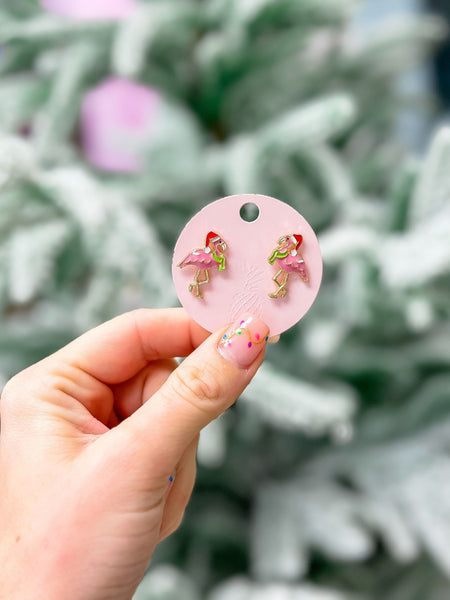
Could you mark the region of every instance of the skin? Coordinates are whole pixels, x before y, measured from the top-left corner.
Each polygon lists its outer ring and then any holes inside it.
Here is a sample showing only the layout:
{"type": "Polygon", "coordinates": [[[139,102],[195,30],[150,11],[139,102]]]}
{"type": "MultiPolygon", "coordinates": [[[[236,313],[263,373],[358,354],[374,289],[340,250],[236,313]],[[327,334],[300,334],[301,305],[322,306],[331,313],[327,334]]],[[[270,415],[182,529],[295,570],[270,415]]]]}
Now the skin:
{"type": "Polygon", "coordinates": [[[0,450],[0,561],[1,567],[0,598],[11,600],[30,598],[37,600],[130,600],[144,574],[156,545],[179,526],[194,485],[196,449],[200,430],[229,407],[249,383],[263,360],[263,351],[248,369],[239,369],[220,355],[216,348],[224,330],[211,335],[193,322],[182,309],[152,310],[144,309],[125,314],[90,331],[59,351],[15,376],[6,386],[0,400],[1,429],[0,450]],[[173,357],[188,356],[179,367],[173,357]],[[173,484],[168,479],[176,472],[173,484]]]}

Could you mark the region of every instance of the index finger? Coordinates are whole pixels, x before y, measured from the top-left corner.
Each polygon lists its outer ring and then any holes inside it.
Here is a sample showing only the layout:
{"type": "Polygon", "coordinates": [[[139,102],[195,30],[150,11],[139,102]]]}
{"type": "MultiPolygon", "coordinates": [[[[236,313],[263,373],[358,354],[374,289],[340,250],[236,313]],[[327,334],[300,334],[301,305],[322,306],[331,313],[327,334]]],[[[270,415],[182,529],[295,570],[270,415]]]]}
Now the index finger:
{"type": "Polygon", "coordinates": [[[54,356],[88,373],[97,379],[108,384],[116,384],[131,378],[151,361],[163,358],[183,357],[188,355],[211,334],[191,319],[182,308],[170,308],[168,309],[139,309],[121,315],[89,331],[60,350],[54,356]]]}

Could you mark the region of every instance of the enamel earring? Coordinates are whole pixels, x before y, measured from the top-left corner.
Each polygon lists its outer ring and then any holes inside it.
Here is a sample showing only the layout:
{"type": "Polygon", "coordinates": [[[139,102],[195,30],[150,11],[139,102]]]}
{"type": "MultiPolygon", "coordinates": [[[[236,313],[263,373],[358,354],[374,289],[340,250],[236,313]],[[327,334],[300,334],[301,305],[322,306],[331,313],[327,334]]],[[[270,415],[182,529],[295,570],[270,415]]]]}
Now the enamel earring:
{"type": "Polygon", "coordinates": [[[200,286],[209,283],[209,269],[218,268],[219,272],[224,271],[226,267],[225,256],[225,252],[227,248],[227,244],[219,235],[212,231],[207,234],[205,248],[196,249],[190,252],[177,266],[181,268],[188,266],[195,266],[197,270],[194,279],[193,283],[189,285],[189,291],[193,293],[197,298],[203,298],[200,292],[200,286]]]}
{"type": "Polygon", "coordinates": [[[277,287],[276,292],[268,294],[270,298],[275,298],[284,297],[287,292],[287,285],[290,273],[297,273],[305,283],[309,281],[308,274],[304,260],[299,252],[299,248],[303,241],[302,235],[296,234],[289,234],[281,237],[278,241],[278,245],[273,251],[267,261],[272,265],[276,262],[279,269],[272,279],[276,283],[277,287]]]}

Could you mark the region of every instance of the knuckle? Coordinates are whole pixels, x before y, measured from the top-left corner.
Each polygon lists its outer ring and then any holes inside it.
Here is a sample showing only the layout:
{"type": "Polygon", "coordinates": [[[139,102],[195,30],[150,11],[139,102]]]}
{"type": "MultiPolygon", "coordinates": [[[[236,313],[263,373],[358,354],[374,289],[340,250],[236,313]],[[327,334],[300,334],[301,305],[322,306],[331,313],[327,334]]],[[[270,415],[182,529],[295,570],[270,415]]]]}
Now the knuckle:
{"type": "Polygon", "coordinates": [[[209,404],[218,400],[222,397],[223,392],[222,387],[218,378],[206,368],[202,368],[192,365],[184,365],[173,373],[175,379],[174,384],[177,395],[189,402],[202,403],[209,404]]]}
{"type": "Polygon", "coordinates": [[[35,372],[33,367],[29,367],[15,375],[6,383],[1,393],[0,400],[0,417],[6,419],[11,419],[27,417],[33,412],[31,408],[33,404],[33,391],[35,376],[35,372]]]}
{"type": "Polygon", "coordinates": [[[1,393],[0,400],[0,411],[2,415],[7,411],[9,412],[11,408],[16,402],[16,398],[18,394],[18,390],[21,388],[22,374],[20,373],[10,379],[5,385],[1,393]]]}
{"type": "Polygon", "coordinates": [[[58,383],[61,378],[58,373],[54,373],[45,369],[36,369],[35,366],[31,366],[13,376],[5,385],[1,393],[0,400],[0,413],[3,418],[6,415],[14,416],[21,415],[29,415],[34,412],[36,404],[36,400],[41,394],[49,401],[52,397],[51,390],[58,390],[58,383]]]}
{"type": "Polygon", "coordinates": [[[122,314],[115,318],[121,320],[128,320],[132,323],[136,326],[138,333],[140,330],[140,325],[148,316],[148,309],[142,308],[137,308],[122,314]]]}

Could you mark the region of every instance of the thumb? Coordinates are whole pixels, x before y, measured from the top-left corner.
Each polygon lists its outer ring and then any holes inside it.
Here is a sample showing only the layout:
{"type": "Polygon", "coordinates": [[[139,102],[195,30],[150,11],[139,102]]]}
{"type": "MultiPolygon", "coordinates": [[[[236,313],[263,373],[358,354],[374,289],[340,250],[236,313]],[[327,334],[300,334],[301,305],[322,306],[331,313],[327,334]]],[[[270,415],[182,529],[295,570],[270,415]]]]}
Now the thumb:
{"type": "Polygon", "coordinates": [[[111,437],[125,436],[124,444],[119,444],[126,452],[135,469],[142,470],[142,475],[151,473],[152,478],[165,482],[187,447],[203,428],[233,404],[254,376],[262,361],[270,330],[261,319],[245,314],[226,330],[211,336],[177,367],[158,391],[133,414],[110,432],[111,437]]]}

